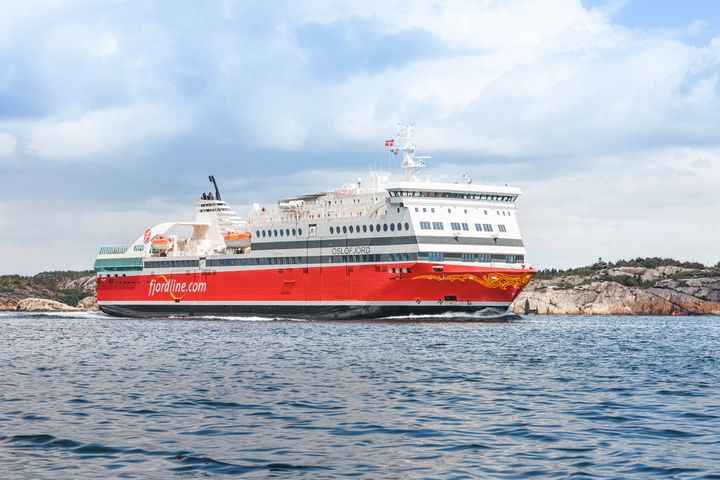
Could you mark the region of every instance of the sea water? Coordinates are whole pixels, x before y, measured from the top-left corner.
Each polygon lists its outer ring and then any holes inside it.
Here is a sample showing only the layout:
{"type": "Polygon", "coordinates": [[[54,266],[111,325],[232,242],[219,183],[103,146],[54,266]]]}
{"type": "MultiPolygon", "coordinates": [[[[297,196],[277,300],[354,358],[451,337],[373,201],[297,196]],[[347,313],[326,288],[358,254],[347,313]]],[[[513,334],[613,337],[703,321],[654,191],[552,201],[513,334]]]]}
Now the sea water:
{"type": "Polygon", "coordinates": [[[254,318],[188,320],[176,319],[117,319],[98,314],[0,314],[0,478],[8,478],[300,478],[720,478],[720,317],[531,317],[494,322],[407,321],[355,322],[270,321],[254,318]]]}

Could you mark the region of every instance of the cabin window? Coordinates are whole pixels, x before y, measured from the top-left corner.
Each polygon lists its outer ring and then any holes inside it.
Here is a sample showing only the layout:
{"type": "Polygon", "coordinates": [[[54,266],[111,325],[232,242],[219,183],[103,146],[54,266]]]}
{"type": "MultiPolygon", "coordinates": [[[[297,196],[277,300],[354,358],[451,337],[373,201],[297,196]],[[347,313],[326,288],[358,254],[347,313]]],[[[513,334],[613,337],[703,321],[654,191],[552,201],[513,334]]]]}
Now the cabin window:
{"type": "Polygon", "coordinates": [[[502,224],[498,224],[498,229],[499,231],[504,233],[505,231],[506,233],[506,229],[505,225],[502,224]]]}
{"type": "Polygon", "coordinates": [[[424,213],[428,210],[425,208],[421,209],[423,210],[423,214],[424,213]]]}
{"type": "Polygon", "coordinates": [[[444,228],[443,222],[432,222],[433,229],[436,230],[443,230],[444,228]]]}
{"type": "Polygon", "coordinates": [[[514,255],[506,255],[506,263],[516,263],[516,256],[514,255]]]}
{"type": "Polygon", "coordinates": [[[414,211],[415,209],[415,212],[417,212],[419,211],[418,207],[415,207],[414,211]]]}
{"type": "Polygon", "coordinates": [[[483,230],[487,232],[493,232],[493,228],[491,224],[483,224],[483,230]]]}
{"type": "Polygon", "coordinates": [[[469,230],[468,224],[466,223],[462,223],[461,226],[462,226],[462,230],[467,231],[469,230]]]}
{"type": "Polygon", "coordinates": [[[429,252],[428,255],[428,260],[431,261],[441,262],[444,261],[444,253],[440,252],[429,252]]]}
{"type": "Polygon", "coordinates": [[[429,221],[421,221],[420,224],[420,229],[425,230],[429,230],[431,229],[431,225],[429,221]]]}

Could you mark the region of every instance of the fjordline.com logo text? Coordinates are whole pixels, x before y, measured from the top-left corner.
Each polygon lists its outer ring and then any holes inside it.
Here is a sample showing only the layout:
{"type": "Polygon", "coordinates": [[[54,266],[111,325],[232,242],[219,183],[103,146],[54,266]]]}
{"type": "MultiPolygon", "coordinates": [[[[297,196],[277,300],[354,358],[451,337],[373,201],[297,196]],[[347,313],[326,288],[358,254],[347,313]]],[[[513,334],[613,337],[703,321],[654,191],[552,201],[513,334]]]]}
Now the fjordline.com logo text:
{"type": "Polygon", "coordinates": [[[157,294],[162,293],[169,294],[173,300],[180,300],[185,297],[188,293],[201,293],[206,292],[207,288],[206,282],[200,282],[196,281],[188,282],[178,281],[175,279],[169,279],[164,275],[159,275],[156,279],[152,279],[149,286],[148,296],[153,297],[157,294]]]}

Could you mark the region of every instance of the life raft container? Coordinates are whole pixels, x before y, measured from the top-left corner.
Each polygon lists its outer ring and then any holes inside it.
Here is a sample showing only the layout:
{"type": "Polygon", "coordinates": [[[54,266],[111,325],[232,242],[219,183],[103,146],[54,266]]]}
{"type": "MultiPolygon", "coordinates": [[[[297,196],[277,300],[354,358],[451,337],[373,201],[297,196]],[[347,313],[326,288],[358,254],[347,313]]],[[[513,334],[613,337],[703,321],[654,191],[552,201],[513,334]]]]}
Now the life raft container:
{"type": "Polygon", "coordinates": [[[159,235],[152,239],[151,244],[152,249],[157,251],[164,252],[168,251],[172,249],[174,244],[173,240],[167,237],[161,236],[159,235]]]}
{"type": "Polygon", "coordinates": [[[223,237],[226,247],[231,248],[245,248],[250,246],[251,242],[251,233],[247,232],[241,233],[242,232],[229,231],[223,237]]]}

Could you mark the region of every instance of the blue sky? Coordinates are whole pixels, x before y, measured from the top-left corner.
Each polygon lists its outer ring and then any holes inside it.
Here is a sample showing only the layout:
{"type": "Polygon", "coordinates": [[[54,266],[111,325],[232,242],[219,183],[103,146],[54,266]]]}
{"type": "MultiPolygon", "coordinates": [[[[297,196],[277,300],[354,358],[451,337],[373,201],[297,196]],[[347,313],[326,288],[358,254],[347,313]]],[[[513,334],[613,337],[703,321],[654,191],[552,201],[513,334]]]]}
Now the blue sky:
{"type": "Polygon", "coordinates": [[[252,202],[270,204],[285,196],[335,188],[387,159],[381,144],[399,121],[416,123],[419,149],[432,157],[429,170],[436,180],[456,181],[466,171],[478,182],[515,184],[525,190],[520,215],[529,258],[538,267],[563,267],[590,263],[599,256],[612,259],[654,255],[716,263],[719,259],[720,169],[720,3],[709,0],[575,0],[338,2],[142,1],[30,0],[6,5],[0,19],[0,192],[0,273],[35,273],[42,270],[90,268],[99,246],[131,242],[150,224],[193,217],[193,197],[207,188],[207,174],[215,174],[227,200],[239,209],[252,202]]]}

